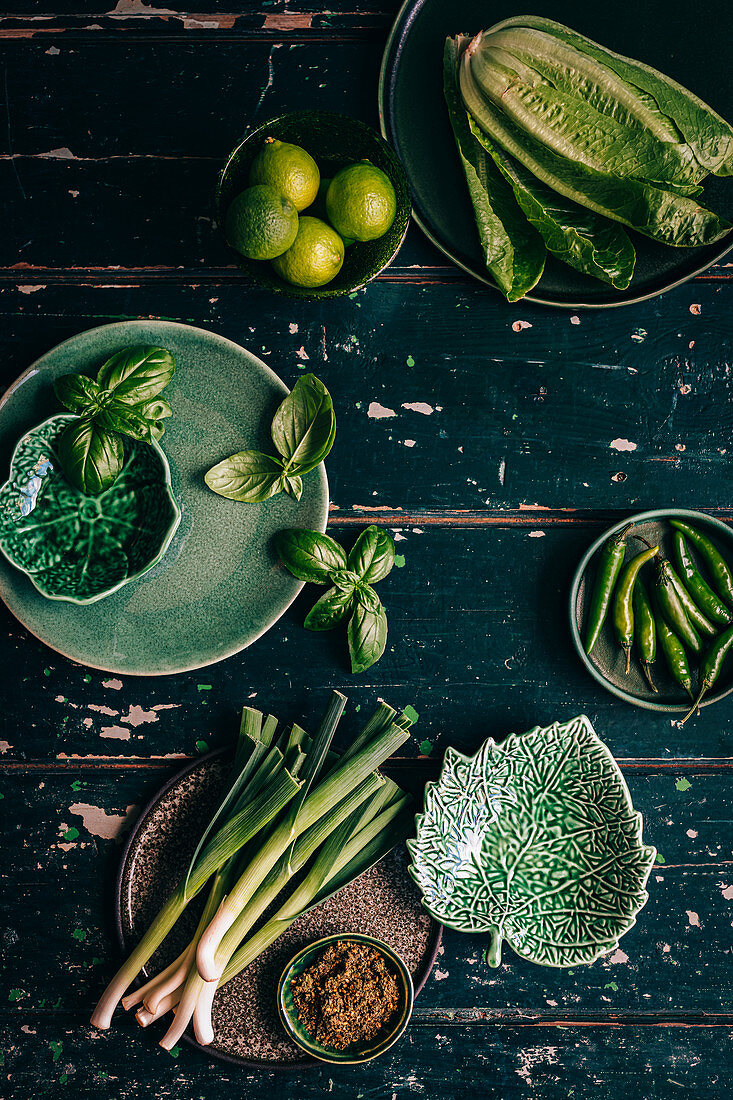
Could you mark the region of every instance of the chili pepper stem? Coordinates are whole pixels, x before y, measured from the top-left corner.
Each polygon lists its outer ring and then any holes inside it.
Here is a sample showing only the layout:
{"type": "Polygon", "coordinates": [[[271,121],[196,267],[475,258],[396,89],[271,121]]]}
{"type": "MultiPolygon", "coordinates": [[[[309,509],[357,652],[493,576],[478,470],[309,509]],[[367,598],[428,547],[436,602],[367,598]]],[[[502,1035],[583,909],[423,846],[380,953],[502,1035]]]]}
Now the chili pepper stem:
{"type": "Polygon", "coordinates": [[[697,697],[694,701],[692,707],[681,721],[680,725],[684,725],[690,718],[694,714],[700,715],[700,704],[704,695],[710,686],[709,682],[704,680],[702,684],[701,689],[697,697]]]}
{"type": "Polygon", "coordinates": [[[632,537],[642,542],[647,548],[647,549],[651,549],[652,544],[644,537],[635,533],[632,537]]]}
{"type": "Polygon", "coordinates": [[[641,665],[643,673],[652,691],[656,693],[659,692],[652,678],[650,664],[650,662],[642,661],[641,665]]]}
{"type": "Polygon", "coordinates": [[[623,646],[626,657],[625,675],[629,675],[630,671],[631,655],[631,644],[623,646]]]}

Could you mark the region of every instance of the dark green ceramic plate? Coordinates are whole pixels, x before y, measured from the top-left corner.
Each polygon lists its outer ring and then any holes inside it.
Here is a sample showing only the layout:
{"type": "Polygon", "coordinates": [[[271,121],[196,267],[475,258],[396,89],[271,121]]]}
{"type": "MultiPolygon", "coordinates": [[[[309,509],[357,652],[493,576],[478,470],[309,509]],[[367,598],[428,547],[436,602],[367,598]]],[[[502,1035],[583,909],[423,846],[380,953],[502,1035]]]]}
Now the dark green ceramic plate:
{"type": "Polygon", "coordinates": [[[222,225],[229,205],[234,197],[247,187],[250,165],[268,136],[300,145],[317,161],[322,178],[331,178],[341,169],[357,161],[368,160],[388,176],[394,187],[397,199],[397,212],[392,226],[382,238],[368,242],[356,242],[348,248],[341,271],[331,282],[320,288],[305,288],[294,286],[280,279],[269,263],[250,260],[234,252],[237,262],[258,283],[274,291],[305,299],[333,298],[354,292],[370,281],[393,260],[402,244],[409,224],[411,209],[410,190],[404,170],[394,152],[377,132],[360,121],[338,114],[320,111],[301,111],[273,118],[251,133],[230,155],[219,179],[216,195],[218,219],[222,225]]]}
{"type": "MultiPolygon", "coordinates": [[[[478,280],[492,286],[482,261],[473,214],[443,99],[442,84],[442,54],[445,37],[459,33],[475,33],[528,8],[533,15],[549,17],[588,36],[611,49],[646,62],[685,85],[726,118],[733,119],[733,82],[726,78],[730,65],[730,35],[710,33],[710,28],[730,26],[729,0],[699,0],[692,21],[688,5],[660,0],[643,0],[622,4],[590,4],[585,0],[538,0],[527,6],[503,0],[407,0],[398,14],[385,51],[380,82],[379,103],[383,133],[403,163],[412,189],[415,219],[434,244],[457,265],[478,280]]],[[[722,258],[733,244],[733,234],[712,245],[694,249],[674,249],[632,233],[638,257],[634,276],[627,291],[617,291],[549,257],[543,277],[526,300],[570,308],[622,305],[652,297],[694,276],[722,258]]],[[[714,177],[705,183],[703,201],[729,220],[733,220],[733,183],[714,177]]]]}
{"type": "Polygon", "coordinates": [[[305,947],[294,956],[285,968],[278,984],[278,1008],[282,1024],[294,1042],[307,1053],[321,1061],[337,1064],[354,1064],[372,1060],[387,1051],[404,1033],[412,1012],[414,997],[412,978],[408,969],[398,954],[384,942],[369,936],[358,934],[327,936],[305,947]],[[342,1051],[324,1046],[307,1031],[299,1020],[292,992],[292,982],[314,963],[322,952],[333,944],[344,941],[371,946],[380,952],[388,962],[397,979],[400,990],[400,1001],[398,1009],[392,1019],[388,1021],[381,1033],[371,1040],[355,1043],[342,1051]]]}
{"type": "Polygon", "coordinates": [[[166,346],[175,356],[176,374],[166,393],[175,413],[167,423],[163,444],[170,465],[173,494],[183,517],[165,557],[147,573],[96,604],[81,606],[45,599],[22,573],[0,560],[0,596],[23,625],[47,645],[77,662],[120,674],[151,675],[176,673],[214,663],[245,648],[275,623],[303,586],[279,566],[272,544],[273,535],[283,527],[300,526],[324,531],[328,508],[328,487],[323,465],[306,477],[300,503],[283,494],[258,505],[242,504],[216,496],[203,483],[204,470],[239,449],[266,447],[271,416],[288,390],[264,363],[235,343],[214,334],[171,321],[126,321],[83,332],[58,346],[36,362],[7,390],[0,404],[0,470],[6,477],[14,445],[23,433],[58,410],[52,379],[70,371],[91,373],[113,353],[136,342],[166,346]]]}
{"type": "Polygon", "coordinates": [[[125,464],[112,486],[98,497],[87,497],[65,479],[58,456],[58,442],[65,428],[79,417],[63,412],[34,427],[19,440],[12,458],[9,478],[0,489],[0,550],[13,565],[25,572],[32,584],[44,597],[85,605],[107,597],[146,572],[161,560],[182,517],[171,490],[169,466],[159,443],[125,442],[125,464]]]}
{"type": "MultiPolygon", "coordinates": [[[[733,565],[733,529],[721,521],[697,511],[670,508],[631,515],[607,530],[588,548],[575,573],[570,594],[570,623],[574,646],[586,668],[597,682],[619,698],[644,709],[681,714],[689,710],[690,702],[684,692],[674,681],[665,666],[663,653],[658,653],[652,674],[659,693],[653,693],[643,676],[634,649],[629,675],[625,674],[625,661],[615,638],[610,617],[606,621],[590,658],[585,654],[583,639],[589,601],[592,593],[599,550],[611,535],[634,522],[633,534],[641,535],[652,544],[660,543],[662,554],[674,563],[671,542],[672,529],[667,521],[672,516],[697,527],[710,536],[733,565]]],[[[724,667],[715,689],[700,705],[704,707],[720,700],[733,691],[733,660],[724,667]]],[[[626,556],[627,561],[637,549],[643,549],[642,543],[628,540],[626,556]]],[[[649,587],[653,579],[653,570],[647,565],[642,575],[649,587]]]]}

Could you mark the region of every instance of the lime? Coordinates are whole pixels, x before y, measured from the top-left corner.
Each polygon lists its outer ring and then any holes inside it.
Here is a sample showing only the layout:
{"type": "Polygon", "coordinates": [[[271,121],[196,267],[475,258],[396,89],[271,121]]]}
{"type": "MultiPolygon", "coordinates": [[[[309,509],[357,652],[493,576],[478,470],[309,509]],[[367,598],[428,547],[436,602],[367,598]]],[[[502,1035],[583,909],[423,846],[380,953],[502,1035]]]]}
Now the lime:
{"type": "Polygon", "coordinates": [[[284,197],[274,187],[259,185],[247,189],[235,197],[228,209],[225,221],[225,235],[230,245],[246,257],[257,260],[266,260],[275,258],[290,248],[296,238],[299,220],[297,210],[290,200],[284,197]]]}
{"type": "Polygon", "coordinates": [[[286,252],[273,260],[273,266],[278,274],[286,281],[298,286],[307,287],[318,287],[330,282],[340,271],[344,258],[344,245],[342,239],[329,225],[317,218],[306,216],[300,218],[298,232],[293,244],[286,252]]]}
{"type": "Polygon", "coordinates": [[[249,179],[250,185],[266,184],[274,187],[291,201],[298,211],[302,211],[313,203],[318,193],[320,174],[315,161],[305,150],[296,145],[269,138],[252,163],[249,179]]]}
{"type": "Polygon", "coordinates": [[[368,162],[361,162],[343,169],[333,179],[327,193],[326,206],[329,220],[342,237],[363,241],[376,239],[384,235],[393,223],[396,212],[396,198],[394,189],[386,174],[368,162]]]}

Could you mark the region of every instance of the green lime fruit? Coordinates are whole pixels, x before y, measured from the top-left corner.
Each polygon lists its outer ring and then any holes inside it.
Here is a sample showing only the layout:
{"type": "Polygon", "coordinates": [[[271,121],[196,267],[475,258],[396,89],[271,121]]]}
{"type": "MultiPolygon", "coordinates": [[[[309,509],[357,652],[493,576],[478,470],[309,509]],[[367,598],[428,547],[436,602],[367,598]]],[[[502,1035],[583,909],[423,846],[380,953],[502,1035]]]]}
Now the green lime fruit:
{"type": "Polygon", "coordinates": [[[391,182],[385,173],[368,162],[361,162],[345,168],[333,178],[326,197],[326,205],[329,221],[342,237],[362,241],[374,240],[384,235],[393,223],[397,206],[395,192],[391,182]]]}
{"type": "Polygon", "coordinates": [[[273,260],[273,267],[280,277],[292,284],[303,287],[320,287],[331,281],[340,271],[344,258],[344,243],[334,229],[318,218],[304,216],[300,218],[298,232],[293,244],[286,252],[273,260]]]}
{"type": "Polygon", "coordinates": [[[276,188],[280,193],[288,198],[299,212],[310,206],[315,200],[319,190],[320,174],[316,162],[304,149],[298,146],[271,138],[267,138],[263,147],[255,158],[251,166],[249,179],[250,185],[265,184],[276,188]]]}
{"type": "Polygon", "coordinates": [[[296,239],[299,220],[297,211],[293,203],[272,187],[258,184],[247,189],[235,197],[228,209],[225,220],[225,236],[230,245],[247,258],[258,260],[268,260],[273,259],[288,250],[296,239]]]}

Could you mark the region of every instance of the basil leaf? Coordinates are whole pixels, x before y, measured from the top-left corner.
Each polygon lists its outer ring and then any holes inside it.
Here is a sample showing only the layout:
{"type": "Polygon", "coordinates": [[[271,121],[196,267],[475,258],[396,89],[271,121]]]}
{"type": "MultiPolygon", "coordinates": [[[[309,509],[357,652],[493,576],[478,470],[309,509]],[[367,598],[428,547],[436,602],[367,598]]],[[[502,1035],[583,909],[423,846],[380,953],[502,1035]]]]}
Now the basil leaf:
{"type": "Polygon", "coordinates": [[[283,400],[272,421],[271,433],[274,444],[283,458],[286,469],[302,475],[316,467],[329,453],[335,437],[336,424],[332,400],[325,386],[311,373],[299,379],[288,396],[283,400]]]}
{"type": "Polygon", "coordinates": [[[302,493],[303,485],[301,477],[296,475],[283,475],[281,481],[283,490],[296,500],[300,500],[302,493]]]}
{"type": "Polygon", "coordinates": [[[381,602],[375,590],[368,584],[361,582],[356,588],[356,599],[363,608],[374,613],[378,613],[381,606],[381,602]]]}
{"type": "Polygon", "coordinates": [[[59,457],[64,473],[71,484],[87,495],[97,496],[111,486],[122,469],[124,457],[123,439],[114,432],[109,432],[99,427],[92,419],[82,419],[66,427],[59,441],[59,457]]]}
{"type": "Polygon", "coordinates": [[[108,431],[115,431],[140,441],[150,443],[154,436],[153,431],[154,425],[143,416],[139,415],[136,409],[113,400],[96,414],[96,420],[100,427],[108,431]]]}
{"type": "Polygon", "coordinates": [[[380,659],[385,649],[387,637],[387,623],[386,614],[380,601],[377,611],[368,610],[357,598],[357,604],[348,626],[348,640],[352,672],[357,673],[367,670],[380,659]]]}
{"type": "Polygon", "coordinates": [[[309,612],[304,621],[304,625],[308,630],[319,631],[330,630],[343,619],[350,609],[353,603],[353,592],[349,593],[333,587],[321,596],[309,612]]]}
{"type": "Polygon", "coordinates": [[[277,460],[257,451],[243,451],[229,457],[213,467],[205,475],[205,481],[209,488],[219,495],[242,502],[255,503],[265,501],[281,490],[282,464],[277,460]]]}
{"type": "Polygon", "coordinates": [[[348,569],[341,569],[332,572],[329,576],[329,578],[335,586],[340,588],[345,591],[353,591],[359,583],[359,578],[357,574],[348,569]]]}
{"type": "Polygon", "coordinates": [[[115,399],[128,405],[143,405],[158,396],[171,380],[174,372],[174,359],[170,352],[163,348],[146,345],[140,345],[124,349],[114,355],[102,365],[97,377],[97,382],[101,389],[110,391],[115,399]]]}
{"type": "Polygon", "coordinates": [[[326,584],[331,578],[332,571],[346,568],[346,554],[340,545],[328,535],[304,529],[293,528],[280,531],[275,537],[276,550],[283,564],[297,579],[319,584],[326,584]]]}
{"type": "Polygon", "coordinates": [[[373,525],[369,525],[359,536],[348,557],[348,565],[363,581],[374,583],[386,577],[393,567],[395,554],[394,542],[389,534],[373,525]]]}
{"type": "Polygon", "coordinates": [[[147,419],[156,422],[171,417],[173,413],[171,406],[165,399],[158,397],[137,406],[136,412],[147,419]]]}
{"type": "Polygon", "coordinates": [[[99,406],[100,388],[94,380],[82,374],[68,374],[55,380],[54,387],[57,398],[68,410],[79,415],[85,415],[96,411],[99,406]]]}

